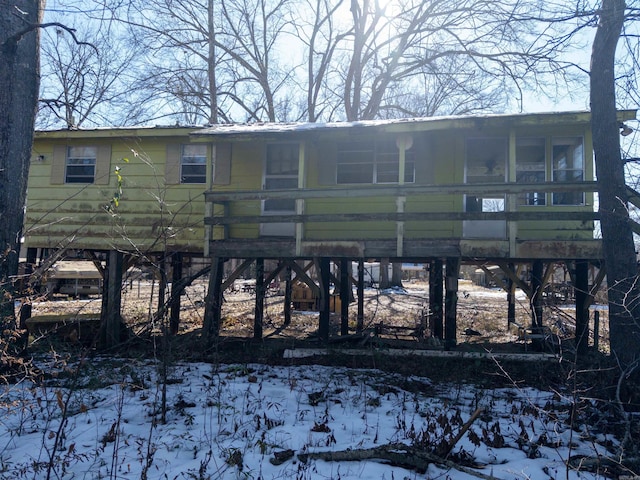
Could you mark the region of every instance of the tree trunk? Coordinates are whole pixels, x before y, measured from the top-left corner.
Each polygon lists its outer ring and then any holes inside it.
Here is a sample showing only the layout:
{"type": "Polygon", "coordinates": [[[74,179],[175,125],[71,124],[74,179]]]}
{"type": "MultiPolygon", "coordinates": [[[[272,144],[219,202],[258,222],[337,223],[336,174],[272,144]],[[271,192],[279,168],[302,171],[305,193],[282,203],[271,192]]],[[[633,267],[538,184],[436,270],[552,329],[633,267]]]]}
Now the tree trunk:
{"type": "Polygon", "coordinates": [[[10,2],[0,2],[0,225],[0,319],[3,329],[15,325],[12,279],[17,274],[28,176],[39,87],[39,36],[38,27],[44,6],[44,0],[15,0],[10,2]]]}
{"type": "Polygon", "coordinates": [[[402,277],[403,277],[402,264],[401,262],[392,262],[392,270],[391,287],[398,287],[403,288],[402,277]]]}
{"type": "Polygon", "coordinates": [[[379,289],[386,289],[391,287],[388,270],[389,264],[389,258],[381,258],[380,261],[379,285],[379,289]]]}
{"type": "Polygon", "coordinates": [[[614,68],[616,47],[623,27],[625,8],[625,0],[602,0],[599,23],[592,47],[590,83],[593,139],[595,153],[603,243],[603,250],[607,272],[611,351],[625,366],[638,357],[640,346],[640,329],[636,321],[640,316],[640,290],[633,236],[628,214],[627,201],[619,195],[626,190],[623,164],[620,152],[619,124],[616,117],[615,76],[614,68]]]}

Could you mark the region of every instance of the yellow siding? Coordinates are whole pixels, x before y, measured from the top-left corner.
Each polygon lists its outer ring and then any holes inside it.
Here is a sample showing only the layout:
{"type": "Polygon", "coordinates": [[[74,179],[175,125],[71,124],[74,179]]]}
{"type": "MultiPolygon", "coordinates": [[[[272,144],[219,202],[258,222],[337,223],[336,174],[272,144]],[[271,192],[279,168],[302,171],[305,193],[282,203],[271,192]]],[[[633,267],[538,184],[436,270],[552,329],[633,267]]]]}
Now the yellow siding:
{"type": "MultiPolygon", "coordinates": [[[[76,236],[72,247],[101,249],[120,248],[162,251],[168,248],[193,252],[203,252],[205,237],[204,218],[212,213],[206,209],[203,193],[208,190],[216,192],[260,191],[262,187],[267,140],[260,136],[230,141],[227,136],[190,138],[191,129],[162,129],[75,131],[36,134],[30,172],[25,235],[27,247],[55,247],[66,239],[76,236]],[[212,184],[211,146],[207,170],[207,184],[195,185],[167,184],[172,178],[165,176],[167,145],[208,141],[231,142],[230,184],[212,184]],[[53,150],[62,151],[68,145],[110,146],[109,181],[107,185],[52,184],[53,150]],[[117,189],[115,167],[119,167],[124,183],[119,205],[112,214],[106,210],[117,189]]],[[[484,119],[473,121],[450,121],[452,128],[418,131],[412,123],[394,125],[395,131],[412,130],[413,145],[411,151],[415,165],[415,185],[433,185],[464,184],[466,138],[497,136],[508,139],[511,132],[520,137],[584,136],[585,180],[593,179],[591,134],[586,124],[563,126],[534,121],[514,127],[484,119]]],[[[272,135],[270,141],[288,140],[305,138],[306,159],[304,185],[308,188],[372,188],[363,184],[347,186],[327,183],[335,166],[336,142],[350,139],[349,129],[338,129],[334,132],[308,133],[295,137],[272,135]]],[[[342,240],[391,239],[397,235],[396,223],[392,221],[378,222],[367,220],[354,222],[326,222],[308,223],[303,230],[303,240],[342,240]]],[[[316,215],[395,213],[398,209],[395,196],[373,196],[360,198],[316,198],[305,201],[304,214],[316,215]]],[[[564,222],[520,221],[515,230],[517,240],[589,239],[593,237],[593,222],[564,222]]],[[[404,239],[462,238],[462,221],[423,220],[404,222],[404,239]]],[[[408,195],[403,212],[464,212],[464,194],[408,195]]],[[[262,210],[262,202],[257,200],[230,202],[227,212],[231,217],[258,216],[262,210]]],[[[585,206],[553,206],[549,200],[545,206],[515,207],[516,211],[563,211],[576,212],[593,211],[593,194],[587,193],[585,206]]],[[[260,236],[258,224],[232,224],[227,228],[228,238],[256,239],[260,236]]],[[[381,133],[370,134],[363,131],[354,132],[354,139],[375,141],[381,133]]],[[[214,227],[213,239],[223,239],[225,228],[214,227]]],[[[214,215],[222,215],[222,205],[213,205],[214,215]]]]}
{"type": "MultiPolygon", "coordinates": [[[[103,249],[117,248],[162,251],[168,248],[193,252],[203,252],[205,204],[203,194],[211,184],[183,185],[166,185],[165,177],[166,146],[170,143],[189,143],[188,129],[179,136],[144,136],[93,138],[91,133],[70,132],[66,138],[35,138],[29,181],[25,235],[27,246],[54,248],[66,239],[76,237],[71,247],[103,249]],[[111,144],[110,176],[108,185],[66,184],[51,186],[51,174],[54,146],[97,145],[111,144]],[[117,191],[116,167],[120,168],[122,179],[122,193],[118,207],[111,213],[106,210],[117,191]]],[[[211,166],[209,161],[207,178],[211,178],[211,166]]]]}

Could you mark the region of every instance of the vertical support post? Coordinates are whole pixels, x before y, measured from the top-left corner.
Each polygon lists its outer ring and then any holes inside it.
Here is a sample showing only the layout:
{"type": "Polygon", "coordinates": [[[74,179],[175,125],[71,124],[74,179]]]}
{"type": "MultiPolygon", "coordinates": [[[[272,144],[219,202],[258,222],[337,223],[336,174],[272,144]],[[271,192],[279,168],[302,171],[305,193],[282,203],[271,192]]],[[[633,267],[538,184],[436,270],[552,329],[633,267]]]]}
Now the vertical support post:
{"type": "Polygon", "coordinates": [[[320,270],[320,284],[319,319],[319,338],[322,343],[328,343],[329,339],[330,319],[330,301],[329,297],[330,291],[330,259],[327,257],[322,257],[319,262],[320,270]]]}
{"type": "Polygon", "coordinates": [[[599,350],[599,346],[600,324],[600,314],[598,310],[597,309],[594,313],[594,349],[597,353],[599,350]]]}
{"type": "MultiPolygon", "coordinates": [[[[398,166],[399,170],[398,175],[398,185],[402,187],[405,183],[406,161],[406,151],[413,145],[413,138],[407,134],[398,136],[395,143],[399,150],[398,154],[399,158],[398,166]]],[[[405,230],[405,221],[398,221],[396,224],[396,256],[400,259],[403,255],[403,249],[405,230]]],[[[400,196],[396,198],[396,209],[397,213],[404,213],[406,201],[406,196],[400,196]]]]}
{"type": "Polygon", "coordinates": [[[362,333],[364,326],[364,277],[365,273],[364,264],[364,259],[358,259],[358,270],[357,293],[357,314],[356,333],[362,333]]]}
{"type": "Polygon", "coordinates": [[[589,315],[587,302],[589,293],[588,280],[588,262],[584,260],[575,261],[575,279],[574,292],[576,307],[576,347],[578,355],[583,355],[588,351],[589,323],[589,315]]]}
{"type": "MultiPolygon", "coordinates": [[[[33,247],[28,247],[26,253],[25,278],[20,281],[21,285],[20,289],[23,290],[25,286],[25,282],[29,282],[29,277],[32,273],[37,260],[37,248],[33,247]]],[[[24,303],[24,300],[21,304],[19,315],[19,329],[26,329],[26,320],[30,318],[32,314],[32,306],[30,302],[24,303]]]]}
{"type": "MultiPolygon", "coordinates": [[[[516,305],[515,300],[515,283],[510,276],[507,279],[507,296],[508,306],[507,317],[508,321],[507,330],[508,332],[510,325],[516,321],[515,310],[516,305]]],[[[509,262],[508,267],[510,271],[515,273],[514,264],[509,262]]]]}
{"type": "Polygon", "coordinates": [[[430,262],[429,275],[429,309],[431,321],[432,336],[441,340],[444,338],[443,323],[443,263],[441,259],[434,259],[430,262]]]}
{"type": "Polygon", "coordinates": [[[538,334],[542,333],[543,317],[542,291],[543,289],[543,270],[544,266],[542,260],[536,260],[532,262],[531,281],[531,289],[532,295],[530,300],[531,304],[532,320],[532,334],[538,334]]]}
{"type": "MultiPolygon", "coordinates": [[[[516,133],[514,128],[511,128],[509,134],[508,157],[508,165],[507,172],[508,182],[515,183],[517,178],[516,175],[516,133]]],[[[513,221],[507,221],[506,230],[509,247],[509,252],[510,256],[515,256],[516,250],[517,226],[517,222],[513,221]]],[[[506,196],[506,210],[509,212],[515,212],[517,209],[517,194],[510,194],[506,196]]]]}
{"type": "Polygon", "coordinates": [[[351,284],[348,267],[350,260],[342,258],[340,262],[340,299],[341,303],[340,307],[341,321],[341,335],[343,336],[348,335],[349,331],[348,321],[349,319],[349,305],[351,297],[351,284]]]}
{"type": "Polygon", "coordinates": [[[285,280],[284,303],[284,327],[291,325],[291,313],[292,291],[292,269],[290,265],[287,265],[285,269],[285,280]]]}
{"type": "MultiPolygon", "coordinates": [[[[306,143],[302,140],[299,145],[298,160],[298,189],[304,189],[306,186],[306,143]]],[[[302,241],[304,237],[304,224],[299,222],[295,224],[295,247],[296,255],[300,255],[302,248],[302,241]]],[[[295,209],[297,215],[303,215],[305,210],[305,200],[298,198],[295,201],[295,209]]]]}
{"type": "Polygon", "coordinates": [[[161,312],[165,302],[167,286],[166,263],[166,257],[163,253],[158,260],[158,272],[159,276],[158,295],[157,312],[161,312]]]}
{"type": "Polygon", "coordinates": [[[256,261],[256,298],[255,303],[254,326],[254,339],[261,340],[263,336],[264,301],[266,288],[264,282],[264,259],[259,257],[256,261]]]}
{"type": "Polygon", "coordinates": [[[447,257],[446,262],[445,300],[445,341],[444,346],[446,351],[456,346],[456,335],[457,327],[456,322],[457,318],[457,302],[458,280],[460,265],[460,257],[447,257]]]}
{"type": "Polygon", "coordinates": [[[205,301],[205,310],[203,322],[203,335],[208,348],[217,344],[221,323],[222,297],[222,283],[224,268],[224,258],[214,256],[211,260],[211,268],[209,276],[209,282],[207,294],[205,301]]]}
{"type": "Polygon", "coordinates": [[[108,252],[106,273],[107,271],[106,290],[107,296],[106,300],[103,304],[104,309],[101,315],[101,319],[103,327],[103,344],[105,348],[111,348],[119,344],[120,340],[121,318],[120,314],[121,310],[121,288],[123,272],[123,253],[114,250],[108,252]]]}
{"type": "Polygon", "coordinates": [[[175,252],[172,257],[171,261],[172,265],[172,282],[171,289],[170,312],[170,333],[173,335],[177,335],[179,328],[179,320],[181,304],[181,295],[184,290],[180,285],[182,277],[182,252],[175,252]]]}

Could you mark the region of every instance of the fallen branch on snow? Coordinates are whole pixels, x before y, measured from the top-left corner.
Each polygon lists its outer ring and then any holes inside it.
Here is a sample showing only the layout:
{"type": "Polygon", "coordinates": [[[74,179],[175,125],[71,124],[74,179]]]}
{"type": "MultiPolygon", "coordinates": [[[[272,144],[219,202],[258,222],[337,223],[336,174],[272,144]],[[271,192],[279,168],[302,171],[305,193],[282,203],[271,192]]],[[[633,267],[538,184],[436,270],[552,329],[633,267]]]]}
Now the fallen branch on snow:
{"type": "Polygon", "coordinates": [[[297,455],[299,460],[306,463],[310,459],[318,459],[326,461],[358,461],[376,459],[387,461],[392,465],[417,470],[423,472],[427,470],[428,466],[432,463],[454,469],[481,479],[490,480],[496,480],[492,475],[487,475],[436,455],[404,444],[386,444],[378,447],[363,449],[306,453],[301,453],[297,455]]]}

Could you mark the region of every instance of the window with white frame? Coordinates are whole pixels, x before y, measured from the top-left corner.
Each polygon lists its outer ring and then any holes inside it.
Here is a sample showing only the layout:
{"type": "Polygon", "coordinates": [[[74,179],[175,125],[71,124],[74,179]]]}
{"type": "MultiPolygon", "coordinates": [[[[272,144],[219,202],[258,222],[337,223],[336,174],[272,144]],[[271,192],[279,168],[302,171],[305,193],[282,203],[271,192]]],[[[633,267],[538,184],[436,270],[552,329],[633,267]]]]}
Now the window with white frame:
{"type": "MultiPolygon", "coordinates": [[[[399,183],[400,168],[399,155],[399,150],[394,139],[374,141],[367,140],[343,142],[338,145],[337,158],[337,184],[366,184],[399,183]]],[[[412,150],[405,150],[405,168],[404,183],[415,183],[415,165],[414,156],[412,150]]]]}
{"type": "MultiPolygon", "coordinates": [[[[554,182],[579,182],[584,180],[584,150],[582,137],[554,137],[552,140],[552,173],[554,182]]],[[[552,195],[553,201],[553,205],[583,205],[585,200],[583,192],[557,192],[552,195]]]]}
{"type": "Polygon", "coordinates": [[[182,146],[181,152],[180,177],[182,184],[201,184],[206,183],[207,149],[207,145],[203,144],[187,144],[182,146]]]}
{"type": "Polygon", "coordinates": [[[93,184],[95,181],[97,154],[97,147],[93,146],[74,146],[72,147],[67,147],[67,154],[65,164],[65,183],[78,183],[93,184]]]}
{"type": "MultiPolygon", "coordinates": [[[[264,186],[264,190],[289,189],[294,189],[298,187],[299,145],[296,143],[267,144],[264,186]]],[[[264,212],[290,213],[295,211],[295,199],[269,199],[264,201],[263,208],[264,212]]]]}

